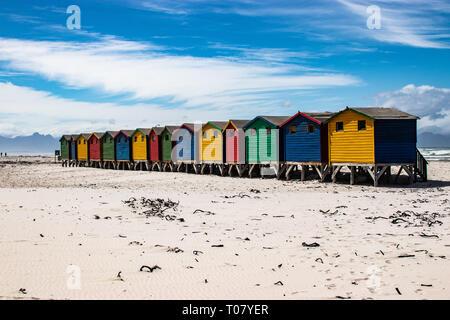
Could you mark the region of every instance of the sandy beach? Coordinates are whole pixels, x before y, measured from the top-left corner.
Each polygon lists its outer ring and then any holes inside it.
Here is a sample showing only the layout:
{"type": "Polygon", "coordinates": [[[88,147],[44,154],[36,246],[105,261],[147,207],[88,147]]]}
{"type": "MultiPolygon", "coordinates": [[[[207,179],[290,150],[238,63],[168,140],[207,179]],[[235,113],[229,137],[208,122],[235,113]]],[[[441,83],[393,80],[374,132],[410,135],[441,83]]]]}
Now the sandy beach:
{"type": "Polygon", "coordinates": [[[351,186],[346,182],[334,184],[312,181],[237,178],[190,174],[137,171],[120,171],[86,168],[63,168],[51,158],[28,157],[19,159],[11,157],[0,159],[0,299],[450,299],[450,162],[431,162],[429,166],[429,182],[411,185],[373,186],[361,184],[351,186]],[[171,200],[162,217],[142,214],[147,208],[141,205],[141,198],[171,200]],[[135,197],[136,203],[123,203],[135,197]]]}

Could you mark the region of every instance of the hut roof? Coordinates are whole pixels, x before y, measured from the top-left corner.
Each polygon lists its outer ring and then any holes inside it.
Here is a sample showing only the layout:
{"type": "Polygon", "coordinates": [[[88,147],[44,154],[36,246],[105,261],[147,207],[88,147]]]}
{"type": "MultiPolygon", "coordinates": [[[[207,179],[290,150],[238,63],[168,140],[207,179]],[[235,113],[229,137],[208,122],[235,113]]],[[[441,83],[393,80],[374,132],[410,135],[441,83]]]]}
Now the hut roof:
{"type": "Polygon", "coordinates": [[[245,130],[248,127],[257,120],[260,119],[261,119],[274,126],[278,127],[281,125],[291,117],[288,116],[258,116],[248,122],[244,127],[245,130]]]}
{"type": "Polygon", "coordinates": [[[133,135],[138,131],[140,131],[143,135],[148,136],[150,133],[152,129],[153,128],[137,128],[137,129],[133,131],[132,135],[133,135]]]}
{"type": "Polygon", "coordinates": [[[103,136],[105,132],[94,132],[89,135],[89,139],[94,135],[99,139],[103,136]]]}
{"type": "Polygon", "coordinates": [[[73,139],[73,135],[62,135],[59,141],[60,141],[64,139],[67,141],[69,141],[73,139]]]}
{"type": "Polygon", "coordinates": [[[135,130],[122,130],[118,131],[115,137],[121,133],[122,133],[128,137],[132,136],[135,130]]]}
{"type": "Polygon", "coordinates": [[[117,135],[118,131],[106,131],[103,135],[102,137],[106,135],[108,135],[112,137],[113,138],[117,135]]]}
{"type": "Polygon", "coordinates": [[[380,119],[394,119],[403,120],[412,119],[416,120],[420,118],[419,117],[412,115],[394,108],[370,107],[364,108],[360,107],[356,108],[352,108],[346,107],[345,109],[335,114],[326,121],[327,122],[334,118],[340,114],[348,110],[358,113],[373,120],[380,119]]]}
{"type": "Polygon", "coordinates": [[[77,139],[81,136],[82,136],[86,139],[89,139],[90,135],[89,133],[82,133],[76,136],[77,138],[75,139],[77,139]]]}
{"type": "Polygon", "coordinates": [[[319,124],[323,123],[335,114],[336,113],[330,112],[307,112],[303,113],[299,111],[295,114],[295,115],[291,117],[279,126],[281,127],[285,125],[300,115],[310,120],[319,124]]]}
{"type": "Polygon", "coordinates": [[[164,131],[165,127],[154,127],[150,130],[154,131],[156,135],[159,135],[164,131]]]}
{"type": "Polygon", "coordinates": [[[178,128],[178,126],[165,126],[165,130],[166,129],[171,133],[173,133],[174,130],[178,128]]]}
{"type": "Polygon", "coordinates": [[[235,129],[240,129],[244,127],[250,120],[239,120],[234,119],[230,120],[229,120],[226,125],[222,131],[225,131],[229,124],[232,124],[235,129]]]}
{"type": "MultiPolygon", "coordinates": [[[[183,124],[176,128],[176,130],[181,129],[183,127],[184,127],[193,132],[195,127],[195,124],[193,123],[183,123],[183,124]]],[[[204,124],[201,124],[202,128],[204,124]]]]}
{"type": "Polygon", "coordinates": [[[209,124],[210,125],[221,131],[225,128],[228,123],[229,122],[223,121],[208,121],[208,122],[202,125],[202,129],[207,125],[209,124]]]}

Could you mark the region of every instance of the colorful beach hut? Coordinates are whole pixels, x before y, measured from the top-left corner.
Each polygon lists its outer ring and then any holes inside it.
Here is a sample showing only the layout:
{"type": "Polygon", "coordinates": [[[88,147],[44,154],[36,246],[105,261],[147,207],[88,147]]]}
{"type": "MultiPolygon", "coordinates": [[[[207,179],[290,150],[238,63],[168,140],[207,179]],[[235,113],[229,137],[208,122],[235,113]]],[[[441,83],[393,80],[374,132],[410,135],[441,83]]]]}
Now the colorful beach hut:
{"type": "Polygon", "coordinates": [[[103,160],[103,167],[106,168],[115,168],[116,165],[115,160],[115,142],[114,137],[117,135],[118,131],[107,131],[102,135],[101,140],[101,149],[103,160]]]}
{"type": "Polygon", "coordinates": [[[324,180],[328,172],[328,125],[324,122],[335,114],[331,112],[305,113],[299,112],[280,125],[281,145],[282,154],[281,157],[282,164],[280,170],[280,174],[284,172],[287,180],[293,170],[301,166],[301,179],[304,180],[308,171],[310,166],[316,170],[321,180],[324,180]]]}
{"type": "Polygon", "coordinates": [[[87,164],[88,162],[88,141],[90,134],[84,133],[83,133],[79,135],[78,136],[76,140],[77,148],[76,152],[77,154],[77,162],[78,166],[83,166],[87,164]]]}
{"type": "Polygon", "coordinates": [[[63,135],[60,139],[60,154],[62,161],[62,166],[68,166],[71,158],[71,145],[73,144],[73,140],[72,135],[63,135]]]}
{"type": "Polygon", "coordinates": [[[120,130],[116,135],[114,139],[115,147],[115,152],[117,165],[117,169],[120,169],[121,166],[123,170],[126,166],[129,170],[131,168],[132,154],[131,155],[132,148],[131,137],[135,130],[120,130]]]}
{"type": "Polygon", "coordinates": [[[102,156],[101,137],[105,134],[102,132],[94,132],[89,136],[88,141],[88,148],[89,162],[91,166],[96,167],[101,167],[102,165],[102,156]]]}
{"type": "Polygon", "coordinates": [[[243,128],[250,120],[236,120],[229,120],[225,126],[222,132],[223,133],[225,157],[224,164],[225,162],[225,167],[228,171],[228,175],[231,176],[234,168],[236,168],[239,176],[242,177],[245,166],[245,133],[243,128]]]}
{"type": "Polygon", "coordinates": [[[156,159],[157,156],[158,160],[154,163],[157,163],[159,170],[164,171],[168,170],[173,171],[174,167],[172,160],[172,150],[176,143],[172,139],[172,135],[174,131],[179,127],[177,126],[165,126],[159,135],[158,133],[161,129],[153,128],[155,129],[151,134],[151,159],[156,159]],[[152,145],[157,145],[158,151],[158,155],[156,153],[152,145]],[[156,135],[154,139],[152,135],[156,135]]]}
{"type": "Polygon", "coordinates": [[[345,166],[349,167],[351,171],[351,183],[354,183],[356,169],[363,169],[369,173],[376,187],[381,176],[385,174],[390,177],[390,170],[392,166],[400,166],[398,176],[402,170],[406,171],[412,183],[415,171],[426,180],[426,164],[421,168],[417,167],[417,158],[421,156],[416,147],[417,135],[417,117],[394,108],[347,108],[334,115],[327,120],[328,126],[328,136],[329,164],[333,166],[332,178],[334,182],[341,168],[345,166]]]}
{"type": "Polygon", "coordinates": [[[251,177],[254,169],[258,167],[274,164],[275,173],[278,174],[278,167],[280,159],[280,151],[279,126],[289,119],[291,117],[285,116],[257,116],[246,124],[244,128],[246,139],[246,161],[249,166],[249,176],[251,177]]]}
{"type": "Polygon", "coordinates": [[[206,167],[209,167],[209,173],[213,173],[216,168],[219,170],[220,174],[223,174],[224,157],[225,154],[223,140],[223,131],[228,122],[225,121],[210,121],[202,126],[201,136],[200,140],[201,150],[200,154],[201,166],[200,173],[203,174],[206,167]]]}
{"type": "MultiPolygon", "coordinates": [[[[189,172],[189,167],[194,164],[194,160],[198,160],[198,156],[196,153],[198,149],[199,142],[197,130],[201,131],[201,124],[196,126],[200,126],[200,129],[196,129],[195,123],[184,123],[172,132],[172,141],[174,141],[174,146],[172,150],[172,160],[175,165],[177,171],[181,171],[184,165],[185,172],[189,172]]],[[[194,165],[194,171],[196,168],[194,165]]]]}
{"type": "Polygon", "coordinates": [[[131,149],[132,151],[132,158],[134,165],[134,169],[144,169],[144,166],[148,171],[149,151],[149,135],[151,131],[151,128],[137,128],[133,133],[131,137],[132,143],[131,149]]]}

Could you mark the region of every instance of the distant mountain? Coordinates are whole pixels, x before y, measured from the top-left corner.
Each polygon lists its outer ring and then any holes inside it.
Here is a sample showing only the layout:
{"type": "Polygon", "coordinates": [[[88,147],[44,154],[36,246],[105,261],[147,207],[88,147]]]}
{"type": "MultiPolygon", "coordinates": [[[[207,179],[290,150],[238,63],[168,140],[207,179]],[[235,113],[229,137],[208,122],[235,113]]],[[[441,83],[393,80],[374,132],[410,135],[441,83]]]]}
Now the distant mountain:
{"type": "Polygon", "coordinates": [[[418,146],[421,147],[450,147],[450,135],[434,134],[436,133],[427,132],[423,132],[425,133],[420,133],[418,136],[418,146]]]}
{"type": "Polygon", "coordinates": [[[54,151],[60,148],[59,140],[50,135],[42,135],[38,133],[34,133],[33,135],[29,136],[19,136],[12,138],[4,137],[0,136],[0,152],[14,154],[21,154],[25,155],[30,154],[54,154],[54,151]]]}

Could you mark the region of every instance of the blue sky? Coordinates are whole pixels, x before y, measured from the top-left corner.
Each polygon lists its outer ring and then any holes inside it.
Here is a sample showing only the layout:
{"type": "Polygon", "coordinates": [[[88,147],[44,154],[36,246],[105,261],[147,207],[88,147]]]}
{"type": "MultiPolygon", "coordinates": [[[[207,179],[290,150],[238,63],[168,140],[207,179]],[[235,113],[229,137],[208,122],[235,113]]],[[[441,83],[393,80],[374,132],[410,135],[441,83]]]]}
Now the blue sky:
{"type": "Polygon", "coordinates": [[[252,118],[258,115],[291,115],[298,111],[335,111],[347,106],[374,106],[395,107],[420,116],[419,129],[423,131],[450,133],[450,58],[450,3],[446,1],[421,1],[417,0],[375,1],[346,0],[332,1],[211,1],[195,0],[173,1],[162,0],[86,1],[17,1],[3,4],[0,16],[0,135],[13,136],[37,132],[54,134],[131,128],[196,121],[225,120],[232,118],[252,118]],[[69,5],[78,5],[81,11],[81,29],[69,30],[65,23],[70,15],[65,11],[69,5]],[[367,21],[371,14],[366,8],[375,4],[380,10],[380,29],[368,29],[367,21]]]}

